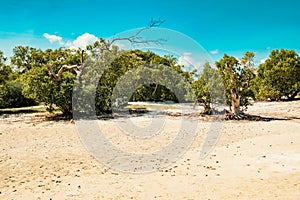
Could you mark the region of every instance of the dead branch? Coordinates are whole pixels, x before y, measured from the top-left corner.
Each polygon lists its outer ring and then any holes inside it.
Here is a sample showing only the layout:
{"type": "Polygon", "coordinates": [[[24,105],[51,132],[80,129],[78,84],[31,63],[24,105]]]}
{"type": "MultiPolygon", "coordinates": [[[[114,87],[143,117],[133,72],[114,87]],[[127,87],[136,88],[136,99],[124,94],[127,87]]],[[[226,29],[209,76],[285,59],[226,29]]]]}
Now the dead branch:
{"type": "Polygon", "coordinates": [[[106,41],[108,42],[105,44],[107,51],[111,46],[111,45],[117,41],[128,41],[132,44],[148,44],[152,43],[157,44],[163,44],[161,43],[166,41],[164,39],[148,40],[147,40],[140,36],[141,33],[145,31],[154,27],[158,27],[166,21],[160,19],[156,20],[152,18],[148,26],[142,28],[133,35],[128,37],[123,37],[115,38],[110,41],[106,41]]]}
{"type": "Polygon", "coordinates": [[[63,65],[59,70],[57,74],[54,71],[52,65],[47,65],[48,70],[50,77],[58,81],[61,81],[62,75],[62,73],[66,70],[73,70],[75,71],[77,76],[79,76],[83,67],[85,66],[83,64],[84,50],[82,50],[81,55],[80,62],[82,63],[79,65],[63,65]]]}
{"type": "MultiPolygon", "coordinates": [[[[166,21],[160,19],[156,20],[152,18],[148,26],[144,27],[139,30],[134,34],[132,36],[115,38],[110,41],[105,41],[105,39],[100,38],[100,43],[102,44],[102,48],[109,51],[111,47],[111,45],[117,41],[128,41],[132,44],[148,44],[152,43],[156,44],[160,44],[166,40],[163,39],[147,40],[140,36],[141,33],[145,31],[154,27],[158,27],[163,23],[166,21]]],[[[54,71],[52,65],[47,66],[50,77],[58,81],[61,81],[62,75],[65,69],[69,70],[73,70],[76,72],[77,76],[79,76],[84,66],[83,63],[84,50],[82,50],[81,55],[81,64],[79,65],[73,65],[67,66],[69,65],[63,65],[59,70],[57,74],[54,71]]]]}
{"type": "Polygon", "coordinates": [[[67,65],[63,65],[60,69],[57,74],[55,73],[54,73],[52,65],[48,65],[47,67],[49,72],[50,77],[51,77],[58,81],[61,81],[63,71],[66,69],[69,70],[74,70],[76,72],[77,76],[79,76],[81,71],[81,67],[83,66],[79,65],[73,65],[69,66],[67,65]]]}

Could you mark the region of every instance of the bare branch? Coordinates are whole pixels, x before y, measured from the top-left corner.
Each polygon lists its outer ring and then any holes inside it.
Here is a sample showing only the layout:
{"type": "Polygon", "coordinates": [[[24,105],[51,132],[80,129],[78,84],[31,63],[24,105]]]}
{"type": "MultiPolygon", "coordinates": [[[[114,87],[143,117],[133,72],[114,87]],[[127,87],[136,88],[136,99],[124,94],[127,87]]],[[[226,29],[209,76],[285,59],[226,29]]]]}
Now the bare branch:
{"type": "Polygon", "coordinates": [[[61,81],[63,71],[66,69],[69,70],[74,70],[76,72],[77,76],[79,76],[81,72],[81,69],[83,65],[73,65],[69,66],[67,65],[63,65],[60,69],[56,75],[53,70],[52,65],[48,65],[47,67],[49,72],[49,75],[53,78],[58,81],[61,81]]]}
{"type": "Polygon", "coordinates": [[[152,27],[158,27],[165,22],[165,20],[161,20],[161,18],[160,18],[157,20],[156,20],[153,18],[152,17],[149,25],[150,29],[152,27]]]}
{"type": "MultiPolygon", "coordinates": [[[[128,41],[132,44],[148,44],[152,43],[160,45],[161,44],[167,40],[161,39],[149,40],[145,39],[139,35],[143,32],[154,27],[158,27],[166,21],[160,19],[156,20],[152,18],[148,26],[145,27],[140,29],[134,34],[132,36],[115,38],[110,41],[105,41],[104,39],[100,38],[100,45],[101,43],[103,49],[108,50],[111,48],[112,44],[116,42],[117,41],[128,41]]],[[[81,53],[80,61],[80,65],[73,65],[67,66],[69,65],[63,65],[59,70],[57,74],[54,71],[52,65],[47,66],[49,74],[51,77],[58,81],[61,81],[62,75],[62,73],[66,70],[73,70],[76,72],[77,76],[79,76],[84,66],[83,59],[84,61],[84,50],[82,50],[81,53]]]]}
{"type": "Polygon", "coordinates": [[[49,74],[49,76],[55,79],[57,79],[57,74],[55,74],[53,70],[52,65],[47,65],[48,70],[49,74]]]}
{"type": "Polygon", "coordinates": [[[115,38],[110,41],[107,42],[106,47],[106,48],[108,51],[111,46],[111,45],[117,41],[128,41],[132,44],[147,44],[151,43],[158,44],[163,44],[161,43],[167,41],[163,39],[149,40],[147,40],[142,37],[139,36],[141,33],[145,31],[154,27],[158,27],[166,21],[160,19],[156,20],[152,18],[148,26],[144,27],[137,31],[134,35],[127,37],[123,37],[115,38]]]}
{"type": "Polygon", "coordinates": [[[62,73],[66,70],[64,69],[70,70],[74,70],[76,73],[77,77],[79,76],[84,66],[84,62],[83,64],[84,58],[84,50],[81,51],[81,55],[80,59],[81,65],[63,65],[59,70],[57,74],[55,73],[54,72],[52,65],[47,65],[48,71],[51,78],[53,78],[58,81],[61,81],[62,75],[62,73]]]}

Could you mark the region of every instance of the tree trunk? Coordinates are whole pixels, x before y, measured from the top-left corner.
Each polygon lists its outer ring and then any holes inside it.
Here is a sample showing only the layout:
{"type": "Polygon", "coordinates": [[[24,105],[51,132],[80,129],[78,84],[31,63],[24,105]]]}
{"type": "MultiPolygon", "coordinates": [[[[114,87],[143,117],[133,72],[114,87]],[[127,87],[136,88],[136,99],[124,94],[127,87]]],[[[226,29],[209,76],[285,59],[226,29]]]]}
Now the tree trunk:
{"type": "Polygon", "coordinates": [[[238,94],[237,93],[235,88],[234,88],[230,91],[231,93],[231,99],[232,99],[231,103],[232,105],[230,106],[231,110],[230,112],[226,114],[226,118],[224,119],[231,120],[236,120],[249,119],[249,116],[243,113],[240,109],[240,98],[238,94]]]}
{"type": "Polygon", "coordinates": [[[210,105],[210,102],[204,102],[204,109],[203,114],[206,114],[211,115],[212,113],[212,109],[210,105]]]}
{"type": "Polygon", "coordinates": [[[238,96],[235,86],[236,88],[237,76],[233,71],[229,65],[230,64],[226,63],[226,69],[228,73],[228,74],[232,75],[231,82],[234,87],[235,88],[232,88],[230,92],[231,98],[231,105],[229,106],[230,110],[230,114],[235,115],[239,115],[240,113],[240,99],[239,94],[238,96]]]}
{"type": "Polygon", "coordinates": [[[238,115],[240,112],[240,98],[236,91],[235,87],[234,89],[231,90],[232,107],[231,111],[233,113],[231,114],[238,115]]]}
{"type": "Polygon", "coordinates": [[[198,104],[199,106],[203,106],[204,110],[200,113],[202,114],[204,114],[211,115],[213,111],[213,109],[211,107],[211,103],[209,102],[204,101],[202,102],[195,101],[193,108],[195,109],[196,105],[198,104]]]}

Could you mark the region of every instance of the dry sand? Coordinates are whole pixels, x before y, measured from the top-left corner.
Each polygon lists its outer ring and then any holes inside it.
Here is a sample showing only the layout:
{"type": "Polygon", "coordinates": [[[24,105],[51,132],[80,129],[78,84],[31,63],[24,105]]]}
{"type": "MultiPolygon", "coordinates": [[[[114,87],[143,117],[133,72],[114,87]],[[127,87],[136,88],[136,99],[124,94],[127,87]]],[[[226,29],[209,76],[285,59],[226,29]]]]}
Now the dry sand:
{"type": "MultiPolygon", "coordinates": [[[[114,170],[104,165],[87,152],[81,142],[77,133],[75,124],[65,121],[54,122],[50,121],[41,121],[31,118],[32,115],[14,116],[0,121],[0,199],[133,199],[300,199],[300,101],[293,102],[265,103],[256,103],[255,106],[249,108],[249,113],[278,118],[286,118],[290,120],[277,120],[268,122],[230,121],[225,121],[218,142],[210,155],[203,159],[199,159],[199,154],[209,123],[201,118],[197,119],[199,123],[196,139],[186,153],[179,159],[168,167],[151,173],[139,174],[131,174],[114,170]]],[[[114,120],[98,121],[103,127],[110,131],[112,142],[129,151],[134,151],[140,147],[126,136],[119,136],[114,120]]],[[[155,146],[159,147],[172,139],[171,128],[177,126],[181,118],[169,118],[169,126],[161,136],[157,136],[159,142],[150,142],[142,145],[141,151],[147,151],[155,146]]],[[[144,117],[139,117],[132,120],[138,123],[145,123],[148,119],[144,117]]]]}

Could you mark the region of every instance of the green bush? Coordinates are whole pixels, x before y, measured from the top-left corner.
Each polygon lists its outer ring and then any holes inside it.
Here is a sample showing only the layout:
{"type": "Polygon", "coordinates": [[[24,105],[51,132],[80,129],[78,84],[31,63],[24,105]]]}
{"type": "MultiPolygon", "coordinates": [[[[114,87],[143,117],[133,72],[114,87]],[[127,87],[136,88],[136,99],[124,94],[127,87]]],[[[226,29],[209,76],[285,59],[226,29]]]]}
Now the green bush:
{"type": "Polygon", "coordinates": [[[5,83],[0,85],[0,108],[13,108],[30,106],[37,105],[37,103],[33,100],[29,98],[24,97],[22,93],[22,84],[19,82],[9,81],[5,83]]]}
{"type": "Polygon", "coordinates": [[[256,85],[255,88],[255,93],[256,97],[260,100],[264,100],[268,99],[275,100],[280,100],[283,98],[294,99],[300,91],[300,58],[298,54],[293,50],[288,50],[282,49],[280,50],[273,50],[270,54],[268,59],[264,63],[259,66],[258,70],[258,74],[255,80],[256,85]]]}
{"type": "Polygon", "coordinates": [[[73,73],[67,71],[63,73],[63,77],[61,82],[57,82],[49,77],[48,72],[46,66],[39,68],[33,68],[27,72],[22,76],[22,81],[24,84],[23,93],[27,98],[31,98],[35,100],[40,103],[45,103],[49,112],[54,111],[56,107],[60,110],[67,115],[71,113],[72,109],[72,97],[73,87],[75,76],[73,73]]]}

